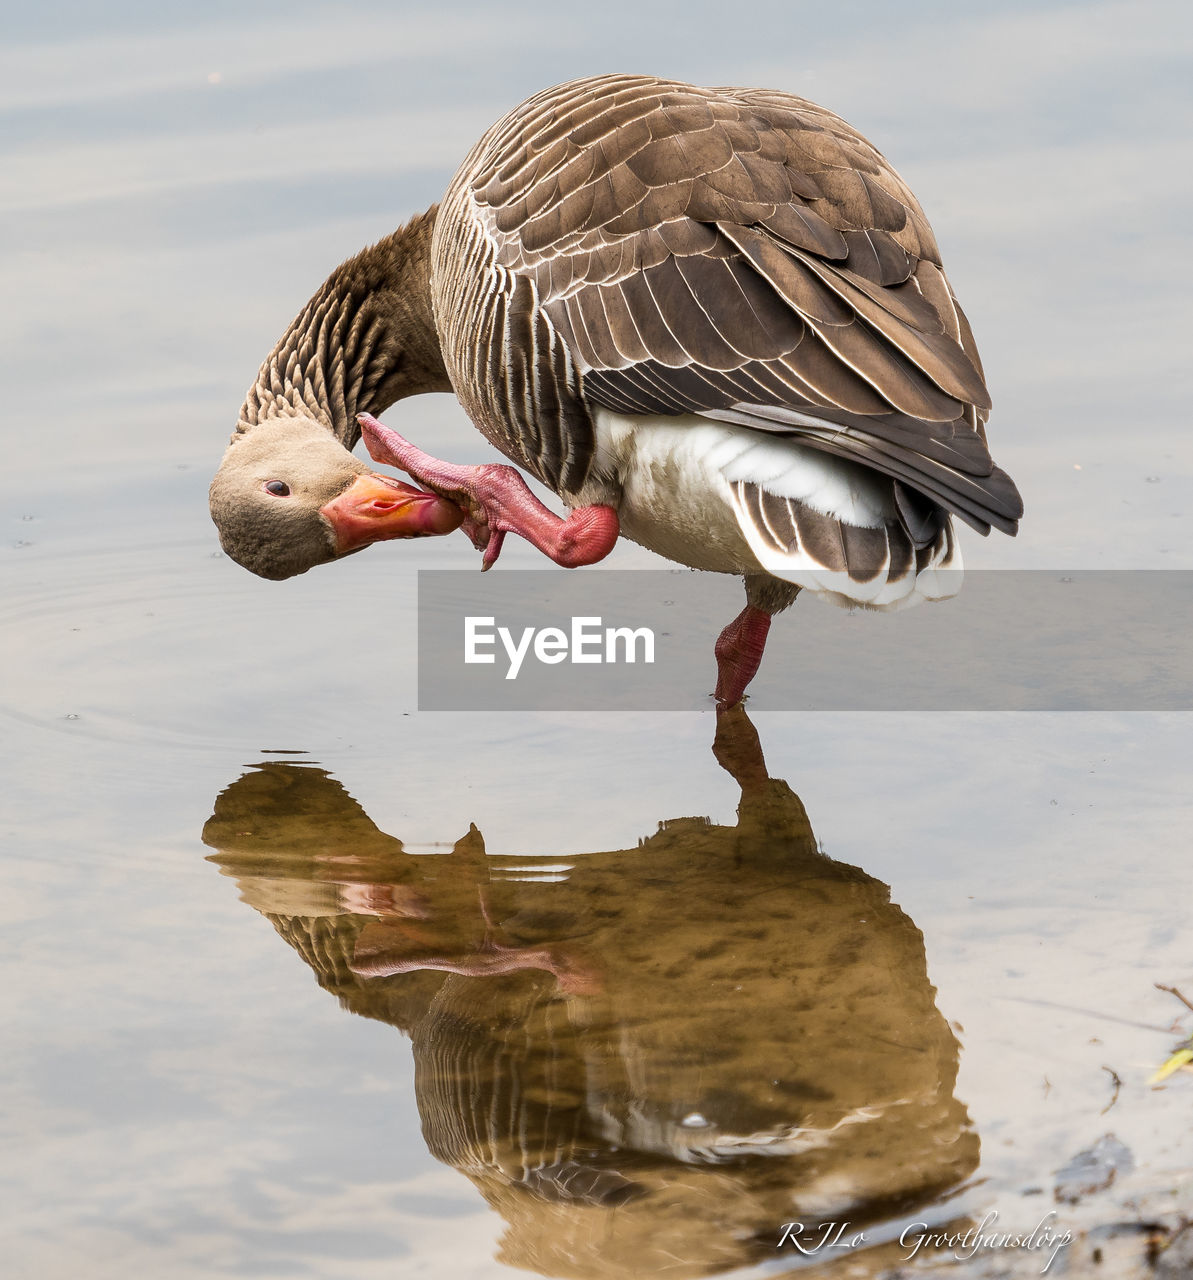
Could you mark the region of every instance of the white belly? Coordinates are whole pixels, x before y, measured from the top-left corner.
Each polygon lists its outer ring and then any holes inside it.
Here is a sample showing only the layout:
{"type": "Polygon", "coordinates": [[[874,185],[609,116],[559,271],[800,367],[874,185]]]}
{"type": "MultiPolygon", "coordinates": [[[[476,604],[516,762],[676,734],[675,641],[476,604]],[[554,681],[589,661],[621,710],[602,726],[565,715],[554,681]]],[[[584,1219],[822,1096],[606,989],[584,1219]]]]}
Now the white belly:
{"type": "Polygon", "coordinates": [[[761,569],[735,517],[730,486],[721,468],[737,428],[715,424],[695,416],[633,418],[598,409],[597,468],[615,474],[623,493],[618,515],[624,535],[666,558],[698,569],[737,573],[761,569]]]}
{"type": "MultiPolygon", "coordinates": [[[[862,466],[803,445],[792,437],[761,432],[696,416],[628,416],[597,408],[594,414],[597,431],[596,471],[615,478],[623,493],[618,515],[624,535],[670,560],[699,569],[734,573],[767,572],[847,606],[858,603],[889,609],[917,598],[952,594],[959,585],[959,573],[945,587],[914,571],[898,584],[857,584],[800,554],[774,552],[743,517],[734,493],[737,482],[747,482],[859,529],[881,529],[898,518],[891,481],[862,466]]],[[[959,552],[951,535],[930,568],[960,568],[959,552]]],[[[581,493],[577,505],[595,500],[581,493]]]]}

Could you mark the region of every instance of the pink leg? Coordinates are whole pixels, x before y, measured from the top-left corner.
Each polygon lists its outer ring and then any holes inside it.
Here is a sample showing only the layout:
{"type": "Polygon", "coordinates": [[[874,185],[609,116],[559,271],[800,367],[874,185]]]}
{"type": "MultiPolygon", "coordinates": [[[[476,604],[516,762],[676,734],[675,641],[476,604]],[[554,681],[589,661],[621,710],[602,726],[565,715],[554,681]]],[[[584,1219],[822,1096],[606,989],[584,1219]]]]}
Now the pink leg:
{"type": "Polygon", "coordinates": [[[366,413],[357,416],[370,454],[376,460],[402,468],[422,485],[457,503],[469,515],[463,527],[483,554],[482,569],[489,569],[498,557],[506,531],[517,533],[563,567],[577,567],[601,560],[613,549],[620,531],[617,514],[611,507],[600,505],[578,508],[562,519],[538,502],[514,467],[496,464],[462,467],[433,458],[366,413]]]}
{"type": "Polygon", "coordinates": [[[714,650],[718,665],[718,679],[714,696],[721,708],[731,707],[742,701],[746,689],[759,668],[771,622],[771,614],[748,604],[739,616],[723,630],[716,643],[714,650]]]}

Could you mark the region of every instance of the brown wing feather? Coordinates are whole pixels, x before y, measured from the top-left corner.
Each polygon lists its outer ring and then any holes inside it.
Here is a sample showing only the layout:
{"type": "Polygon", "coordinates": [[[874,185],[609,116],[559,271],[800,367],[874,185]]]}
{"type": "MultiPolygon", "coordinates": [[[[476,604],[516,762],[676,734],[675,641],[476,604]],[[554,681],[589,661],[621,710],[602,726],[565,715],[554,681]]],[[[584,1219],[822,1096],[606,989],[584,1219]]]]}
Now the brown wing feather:
{"type": "MultiPolygon", "coordinates": [[[[462,173],[498,270],[533,283],[536,305],[579,372],[579,387],[571,367],[542,367],[536,376],[557,378],[556,411],[573,389],[586,405],[640,413],[702,412],[772,431],[798,433],[807,444],[866,462],[975,524],[1013,530],[1022,508],[1012,482],[990,461],[982,428],[989,402],[971,333],[944,277],[931,229],[911,192],[873,145],[831,112],[778,91],[700,88],[646,77],[606,76],[562,86],[530,100],[487,134],[462,173]],[[809,427],[807,414],[837,423],[837,429],[809,427]]],[[[536,429],[517,442],[522,456],[545,450],[552,430],[536,429]]],[[[573,478],[583,472],[590,433],[568,442],[573,478]]],[[[553,464],[535,468],[555,483],[562,445],[552,438],[553,464]]],[[[540,362],[557,352],[551,341],[539,338],[535,349],[540,362]]],[[[518,373],[518,393],[535,412],[525,376],[518,373]]]]}

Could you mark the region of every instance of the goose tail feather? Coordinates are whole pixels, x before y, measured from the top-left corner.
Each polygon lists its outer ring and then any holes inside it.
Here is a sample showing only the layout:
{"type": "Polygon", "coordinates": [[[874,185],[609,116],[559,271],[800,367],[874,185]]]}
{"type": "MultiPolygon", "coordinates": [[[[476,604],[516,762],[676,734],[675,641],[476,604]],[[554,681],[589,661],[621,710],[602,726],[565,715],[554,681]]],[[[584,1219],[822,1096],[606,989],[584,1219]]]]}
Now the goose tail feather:
{"type": "Polygon", "coordinates": [[[742,533],[765,571],[842,607],[894,611],[927,600],[945,599],[958,593],[962,582],[962,556],[949,516],[941,511],[930,536],[917,540],[898,513],[870,528],[814,509],[796,499],[775,494],[759,483],[738,479],[729,485],[735,513],[742,533]]]}

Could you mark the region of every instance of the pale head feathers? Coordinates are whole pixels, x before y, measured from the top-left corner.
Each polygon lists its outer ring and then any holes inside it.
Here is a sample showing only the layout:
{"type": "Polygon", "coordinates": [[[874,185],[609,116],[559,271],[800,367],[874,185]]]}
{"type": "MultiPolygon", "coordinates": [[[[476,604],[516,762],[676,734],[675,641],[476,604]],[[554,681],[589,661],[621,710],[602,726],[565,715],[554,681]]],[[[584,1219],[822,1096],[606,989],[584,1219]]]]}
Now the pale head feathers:
{"type": "Polygon", "coordinates": [[[369,469],[340,444],[326,427],[305,417],[273,417],[235,434],[209,490],[210,509],[224,550],[234,561],[261,577],[276,580],[288,578],[336,558],[334,530],[319,510],[369,469]],[[270,481],[280,481],[290,490],[288,495],[276,496],[264,488],[270,481]]]}

